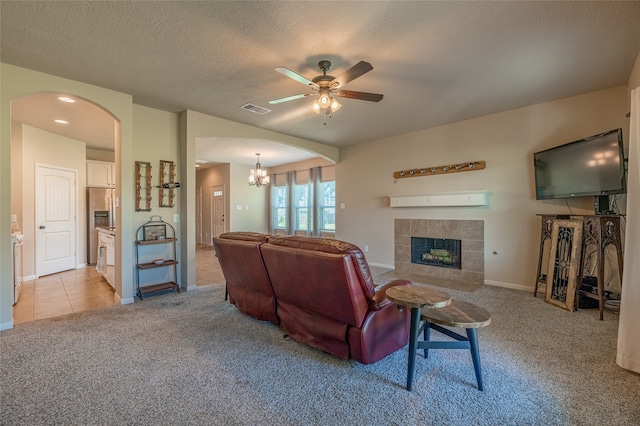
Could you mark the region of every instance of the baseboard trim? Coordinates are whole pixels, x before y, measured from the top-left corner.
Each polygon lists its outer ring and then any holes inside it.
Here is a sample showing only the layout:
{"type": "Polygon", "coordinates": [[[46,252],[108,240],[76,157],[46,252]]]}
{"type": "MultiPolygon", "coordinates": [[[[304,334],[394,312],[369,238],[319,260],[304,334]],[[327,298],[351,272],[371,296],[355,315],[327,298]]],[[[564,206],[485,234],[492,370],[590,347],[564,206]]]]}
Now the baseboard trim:
{"type": "Polygon", "coordinates": [[[369,265],[372,266],[386,268],[395,270],[395,266],[393,265],[382,264],[380,263],[368,262],[369,265]]]}
{"type": "Polygon", "coordinates": [[[11,329],[14,327],[13,320],[12,322],[4,323],[0,323],[0,331],[3,331],[11,329]]]}
{"type": "Polygon", "coordinates": [[[114,296],[115,299],[117,303],[115,304],[125,305],[134,303],[135,299],[135,297],[125,298],[121,298],[121,296],[116,293],[114,296]]]}
{"type": "Polygon", "coordinates": [[[506,288],[518,290],[523,291],[533,291],[533,289],[529,286],[522,285],[510,283],[501,282],[489,280],[485,280],[484,283],[485,284],[493,286],[506,288]]]}

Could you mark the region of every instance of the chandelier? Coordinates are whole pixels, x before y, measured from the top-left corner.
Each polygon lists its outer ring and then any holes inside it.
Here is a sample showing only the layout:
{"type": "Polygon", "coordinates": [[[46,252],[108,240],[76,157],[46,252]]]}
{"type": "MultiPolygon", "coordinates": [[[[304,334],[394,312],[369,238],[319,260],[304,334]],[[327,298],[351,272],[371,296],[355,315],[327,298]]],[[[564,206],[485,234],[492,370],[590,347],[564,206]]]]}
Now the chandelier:
{"type": "Polygon", "coordinates": [[[268,185],[270,182],[270,178],[267,174],[267,171],[264,169],[262,169],[259,160],[260,153],[256,153],[257,159],[256,165],[255,169],[251,169],[248,179],[248,185],[253,186],[259,187],[263,185],[268,185]]]}

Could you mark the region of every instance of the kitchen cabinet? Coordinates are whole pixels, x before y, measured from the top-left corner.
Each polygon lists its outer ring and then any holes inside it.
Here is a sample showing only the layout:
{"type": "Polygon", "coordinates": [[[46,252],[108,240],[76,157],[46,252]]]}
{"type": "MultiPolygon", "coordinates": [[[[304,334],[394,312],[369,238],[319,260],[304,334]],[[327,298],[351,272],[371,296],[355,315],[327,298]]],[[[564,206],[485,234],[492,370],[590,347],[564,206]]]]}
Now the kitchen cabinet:
{"type": "Polygon", "coordinates": [[[105,279],[110,286],[115,289],[115,243],[116,241],[115,230],[108,228],[97,227],[98,235],[98,257],[96,265],[96,269],[105,279]]]}
{"type": "Polygon", "coordinates": [[[152,293],[173,290],[180,291],[177,282],[177,275],[176,244],[177,240],[173,226],[166,222],[159,216],[152,216],[149,221],[139,227],[136,233],[135,250],[137,296],[142,300],[145,295],[152,293]]]}
{"type": "Polygon", "coordinates": [[[86,173],[87,187],[94,187],[115,188],[115,163],[111,162],[91,160],[87,160],[86,165],[87,169],[86,173]]]}

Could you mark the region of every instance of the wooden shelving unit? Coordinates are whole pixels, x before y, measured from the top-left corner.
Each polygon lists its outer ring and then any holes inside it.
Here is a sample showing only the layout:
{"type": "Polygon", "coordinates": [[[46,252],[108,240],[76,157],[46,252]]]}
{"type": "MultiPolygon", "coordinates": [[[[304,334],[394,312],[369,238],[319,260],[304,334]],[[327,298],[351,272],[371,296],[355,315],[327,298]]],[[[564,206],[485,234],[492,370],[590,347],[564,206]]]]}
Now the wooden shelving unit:
{"type": "Polygon", "coordinates": [[[149,221],[139,227],[136,233],[136,282],[137,296],[142,300],[144,296],[153,293],[162,291],[173,290],[180,291],[177,281],[177,275],[176,244],[175,229],[168,223],[163,221],[160,216],[152,216],[149,221]],[[169,268],[169,274],[172,278],[167,281],[141,285],[141,272],[158,269],[160,268],[169,268]],[[160,248],[163,244],[163,251],[168,247],[169,254],[167,258],[158,259],[154,259],[155,255],[153,255],[161,250],[153,250],[152,247],[160,248]]]}

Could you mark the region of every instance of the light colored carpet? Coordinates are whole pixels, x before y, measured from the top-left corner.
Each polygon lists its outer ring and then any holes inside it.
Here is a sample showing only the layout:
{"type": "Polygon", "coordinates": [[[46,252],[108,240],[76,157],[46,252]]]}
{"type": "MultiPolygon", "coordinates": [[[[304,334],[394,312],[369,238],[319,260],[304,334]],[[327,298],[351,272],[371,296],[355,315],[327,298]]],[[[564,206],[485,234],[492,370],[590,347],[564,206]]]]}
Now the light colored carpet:
{"type": "Polygon", "coordinates": [[[493,323],[478,331],[486,391],[478,392],[468,350],[432,350],[429,359],[418,356],[413,392],[405,391],[407,352],[405,348],[370,366],[344,361],[284,338],[284,332],[274,325],[249,318],[223,300],[224,285],[203,286],[187,293],[172,293],[151,297],[132,305],[103,307],[96,310],[28,323],[0,333],[0,425],[10,425],[418,425],[640,425],[640,376],[615,366],[617,317],[608,313],[601,322],[593,311],[570,313],[543,302],[528,293],[486,286],[471,293],[451,290],[450,295],[481,305],[493,313],[493,323]]]}
{"type": "Polygon", "coordinates": [[[387,282],[396,279],[406,279],[412,281],[414,285],[425,285],[457,290],[467,292],[472,292],[480,288],[482,285],[469,282],[448,279],[444,278],[432,277],[417,274],[401,273],[394,270],[388,270],[374,278],[378,281],[383,281],[387,282]]]}

